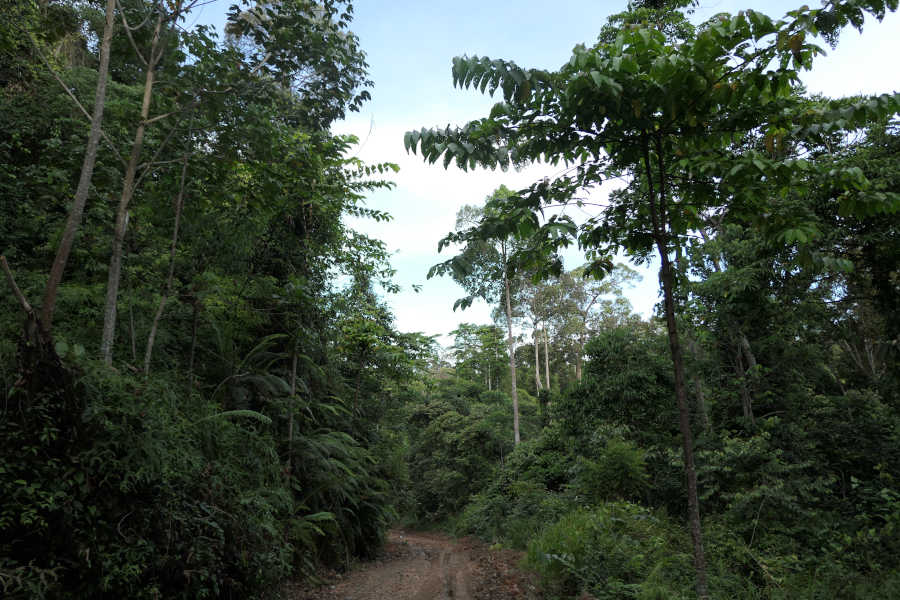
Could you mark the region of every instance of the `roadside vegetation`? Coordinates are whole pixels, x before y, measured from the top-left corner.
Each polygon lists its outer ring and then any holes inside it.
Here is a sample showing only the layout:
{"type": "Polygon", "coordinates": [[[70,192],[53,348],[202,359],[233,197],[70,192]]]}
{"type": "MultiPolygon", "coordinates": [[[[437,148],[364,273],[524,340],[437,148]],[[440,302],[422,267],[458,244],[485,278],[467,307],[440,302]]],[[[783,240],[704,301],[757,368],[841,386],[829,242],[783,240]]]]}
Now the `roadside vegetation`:
{"type": "Polygon", "coordinates": [[[460,309],[480,298],[495,307],[493,324],[460,323],[447,350],[423,334],[399,332],[384,297],[397,289],[385,244],[346,226],[346,217],[391,219],[364,204],[367,193],[392,187],[393,163],[365,164],[352,155],[355,138],[331,134],[331,125],[365,104],[371,88],[348,2],[248,2],[230,11],[225,35],[184,24],[194,0],[21,0],[6,7],[0,27],[0,237],[0,594],[5,598],[277,598],[284,583],[375,556],[393,522],[439,527],[521,551],[549,598],[645,599],[698,598],[788,599],[900,597],[900,140],[898,95],[830,99],[807,95],[797,77],[819,54],[815,36],[839,45],[841,32],[897,8],[896,0],[834,0],[820,9],[799,8],[779,20],[750,10],[692,25],[689,2],[632,2],[557,71],[527,69],[505,60],[462,56],[453,61],[454,84],[498,96],[490,115],[457,128],[412,130],[404,138],[408,150],[445,166],[506,168],[540,160],[568,167],[522,191],[505,187],[460,209],[454,231],[438,244],[453,255],[430,270],[460,283],[460,309]],[[639,278],[634,263],[659,266],[660,303],[650,319],[635,315],[624,294],[639,278]],[[563,265],[559,253],[575,244],[585,252],[584,265],[563,265]],[[605,199],[591,195],[601,183],[622,183],[605,199]],[[575,205],[591,215],[576,222],[564,208],[575,205]]]}

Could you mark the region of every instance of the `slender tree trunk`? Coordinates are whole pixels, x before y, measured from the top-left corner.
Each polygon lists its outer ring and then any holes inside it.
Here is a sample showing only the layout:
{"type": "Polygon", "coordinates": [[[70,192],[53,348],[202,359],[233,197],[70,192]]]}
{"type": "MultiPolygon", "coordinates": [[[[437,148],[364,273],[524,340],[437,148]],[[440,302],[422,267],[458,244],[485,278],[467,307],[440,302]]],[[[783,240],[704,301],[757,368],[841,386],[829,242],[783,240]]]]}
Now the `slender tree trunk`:
{"type": "Polygon", "coordinates": [[[109,66],[111,42],[113,32],[116,0],[107,0],[103,35],[101,43],[97,83],[91,125],[79,180],[63,234],[50,273],[45,291],[40,318],[41,325],[48,334],[51,330],[58,290],[76,234],[79,229],[90,188],[100,138],[102,134],[102,125],[109,66]]]}
{"type": "Polygon", "coordinates": [[[108,280],[104,314],[104,322],[101,343],[101,352],[104,362],[108,365],[112,363],[112,356],[115,334],[118,289],[120,283],[123,246],[128,220],[128,208],[134,192],[134,181],[142,149],[147,120],[149,113],[155,74],[155,68],[161,56],[159,45],[164,12],[160,5],[153,35],[145,75],[145,80],[140,119],[135,135],[129,160],[126,171],[116,217],[113,245],[108,274],[108,280]]]}
{"type": "Polygon", "coordinates": [[[680,346],[675,316],[672,265],[667,256],[665,241],[657,240],[661,261],[660,277],[664,290],[664,308],[671,354],[674,370],[676,398],[679,411],[679,424],[682,436],[685,471],[687,483],[690,530],[694,548],[694,563],[696,574],[696,586],[698,597],[702,599],[708,598],[705,557],[703,547],[696,473],[693,450],[693,438],[690,422],[690,414],[687,402],[683,358],[680,346]]]}
{"type": "MultiPolygon", "coordinates": [[[[700,417],[701,425],[705,431],[709,431],[711,427],[705,396],[703,389],[701,377],[695,372],[690,378],[695,390],[696,402],[696,408],[700,417]]],[[[700,352],[697,341],[695,339],[688,337],[686,345],[696,364],[700,364],[700,352]]]]}
{"type": "Polygon", "coordinates": [[[136,363],[136,334],[134,322],[133,312],[133,308],[129,305],[129,314],[130,336],[131,349],[132,361],[136,363]]]}
{"type": "Polygon", "coordinates": [[[705,431],[709,431],[711,427],[705,396],[700,378],[695,376],[693,379],[697,404],[697,409],[700,416],[702,426],[705,431]]]}
{"type": "Polygon", "coordinates": [[[545,386],[547,391],[549,392],[551,388],[550,383],[549,358],[549,335],[545,328],[543,331],[544,347],[545,378],[545,386]]]}
{"type": "Polygon", "coordinates": [[[583,371],[583,364],[584,342],[583,337],[580,336],[578,340],[575,367],[575,371],[576,379],[579,383],[582,381],[583,371]]]}
{"type": "Polygon", "coordinates": [[[738,345],[735,351],[735,365],[740,385],[740,391],[742,403],[742,411],[744,418],[748,420],[751,424],[755,423],[755,419],[752,404],[752,400],[748,384],[748,372],[745,368],[742,352],[742,348],[738,345]]]}
{"type": "Polygon", "coordinates": [[[507,319],[508,339],[509,356],[511,379],[511,392],[513,407],[513,415],[514,445],[520,444],[519,415],[517,389],[515,357],[515,344],[512,332],[512,317],[510,285],[508,276],[506,272],[507,265],[505,243],[502,249],[502,256],[504,273],[503,277],[505,296],[505,310],[507,319]]]}
{"type": "Polygon", "coordinates": [[[758,364],[748,339],[742,330],[739,337],[740,346],[743,354],[746,359],[748,371],[751,371],[751,376],[755,375],[757,368],[757,364],[758,364]]]}
{"type": "Polygon", "coordinates": [[[173,285],[176,253],[181,218],[182,212],[189,154],[186,149],[181,170],[179,188],[174,208],[175,216],[170,252],[168,273],[163,292],[149,332],[144,359],[143,371],[145,376],[149,374],[152,354],[158,326],[173,285]]]}
{"type": "Polygon", "coordinates": [[[540,374],[539,347],[539,332],[536,327],[533,334],[534,340],[535,373],[536,393],[540,392],[542,388],[540,374]]]}
{"type": "Polygon", "coordinates": [[[687,485],[689,526],[694,550],[695,586],[698,598],[705,600],[709,598],[706,574],[706,564],[703,546],[696,472],[694,461],[693,440],[685,382],[685,373],[675,314],[674,279],[674,269],[669,257],[667,222],[667,199],[665,167],[661,140],[656,137],[657,161],[660,186],[658,198],[654,186],[650,154],[649,141],[645,137],[644,157],[649,195],[650,212],[655,242],[661,260],[660,279],[664,294],[664,311],[673,366],[676,397],[679,413],[679,425],[682,437],[684,465],[687,485]]]}

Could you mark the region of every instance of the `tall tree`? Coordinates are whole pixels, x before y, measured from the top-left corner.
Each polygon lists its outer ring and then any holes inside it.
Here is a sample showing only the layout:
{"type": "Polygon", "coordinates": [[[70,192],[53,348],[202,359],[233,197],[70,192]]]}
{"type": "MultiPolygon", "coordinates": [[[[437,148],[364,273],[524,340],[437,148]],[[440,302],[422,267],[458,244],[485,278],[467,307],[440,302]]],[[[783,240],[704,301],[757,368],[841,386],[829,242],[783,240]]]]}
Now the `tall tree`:
{"type": "Polygon", "coordinates": [[[78,184],[47,283],[41,310],[41,326],[49,333],[52,328],[52,324],[59,284],[62,279],[75,236],[80,226],[92,179],[100,138],[102,134],[103,114],[106,101],[106,89],[109,72],[110,50],[113,33],[116,4],[116,0],[107,0],[103,33],[101,41],[95,100],[91,118],[91,127],[78,184]]]}
{"type": "MultiPolygon", "coordinates": [[[[514,239],[510,236],[493,239],[487,239],[473,235],[480,220],[496,211],[498,203],[512,195],[512,191],[502,185],[486,199],[484,207],[464,206],[457,215],[456,233],[452,235],[454,241],[465,245],[460,254],[452,259],[434,266],[429,270],[428,277],[440,274],[449,274],[460,284],[469,295],[455,302],[454,308],[467,308],[477,297],[498,306],[506,324],[513,411],[513,433],[515,445],[520,443],[518,396],[516,379],[515,340],[513,333],[513,322],[517,315],[513,309],[513,298],[518,287],[518,281],[512,256],[516,250],[514,239]]],[[[442,240],[439,250],[446,246],[442,240]]]]}
{"type": "Polygon", "coordinates": [[[623,288],[630,285],[640,278],[637,272],[623,264],[617,264],[609,275],[599,280],[587,274],[583,267],[563,274],[559,280],[562,299],[557,315],[560,330],[574,340],[575,375],[579,382],[582,378],[584,347],[588,337],[599,325],[598,320],[610,321],[613,312],[631,311],[629,306],[623,296],[623,288]],[[621,306],[623,300],[626,306],[621,306]]]}
{"type": "MultiPolygon", "coordinates": [[[[129,209],[137,184],[136,179],[143,150],[145,133],[150,119],[150,113],[157,70],[167,46],[164,35],[177,35],[174,28],[175,22],[180,18],[185,7],[184,0],[176,0],[170,7],[156,2],[148,12],[148,22],[152,24],[151,40],[145,56],[139,48],[135,47],[135,51],[144,66],[144,80],[141,107],[122,184],[118,206],[116,212],[112,250],[109,265],[103,327],[101,341],[101,354],[106,364],[111,364],[116,325],[119,289],[123,256],[123,248],[128,220],[129,209]]],[[[129,25],[125,23],[125,29],[130,37],[131,33],[129,25]]]]}

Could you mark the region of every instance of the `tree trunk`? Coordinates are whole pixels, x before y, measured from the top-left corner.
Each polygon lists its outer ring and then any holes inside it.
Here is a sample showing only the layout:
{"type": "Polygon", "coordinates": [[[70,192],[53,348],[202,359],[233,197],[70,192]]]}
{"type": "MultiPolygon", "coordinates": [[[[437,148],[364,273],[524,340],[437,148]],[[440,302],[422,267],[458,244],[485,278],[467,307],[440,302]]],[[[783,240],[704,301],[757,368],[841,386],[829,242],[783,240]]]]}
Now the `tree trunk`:
{"type": "Polygon", "coordinates": [[[539,347],[539,333],[536,327],[533,334],[534,339],[535,373],[536,393],[540,392],[542,388],[540,374],[539,347]]]}
{"type": "Polygon", "coordinates": [[[672,265],[665,250],[665,243],[658,239],[657,243],[661,260],[660,278],[664,288],[664,308],[675,379],[676,400],[678,405],[680,430],[682,435],[684,465],[687,483],[690,530],[694,548],[694,563],[696,574],[696,586],[698,597],[702,599],[708,598],[705,557],[703,547],[696,473],[693,452],[693,438],[690,423],[690,416],[686,394],[683,358],[679,342],[675,315],[672,265]]]}
{"type": "Polygon", "coordinates": [[[693,379],[697,404],[697,409],[700,416],[702,426],[705,431],[709,431],[711,428],[707,406],[700,378],[695,376],[693,379]]]}
{"type": "Polygon", "coordinates": [[[169,266],[167,277],[162,295],[149,332],[145,353],[143,371],[145,376],[149,375],[151,359],[158,326],[173,285],[176,253],[183,202],[189,154],[186,150],[182,165],[179,187],[174,209],[175,215],[172,238],[170,249],[169,266]]]}
{"type": "Polygon", "coordinates": [[[100,49],[100,58],[91,125],[79,180],[60,243],[53,263],[45,290],[40,319],[41,325],[48,334],[51,330],[58,290],[76,234],[79,229],[90,188],[99,142],[102,132],[102,125],[109,66],[111,42],[113,32],[116,0],[107,0],[103,36],[100,49]]]}
{"type": "Polygon", "coordinates": [[[136,334],[134,322],[133,312],[133,308],[129,305],[129,313],[130,335],[131,351],[132,361],[136,363],[136,334]]]}
{"type": "Polygon", "coordinates": [[[502,256],[504,273],[503,277],[505,294],[505,310],[507,319],[508,339],[511,380],[511,394],[513,406],[513,415],[514,445],[520,444],[519,418],[515,357],[515,345],[512,330],[512,311],[511,307],[509,278],[506,272],[507,265],[505,244],[502,249],[502,256]]]}
{"type": "Polygon", "coordinates": [[[544,347],[545,378],[545,386],[547,391],[549,392],[551,388],[550,383],[549,360],[549,335],[545,328],[543,331],[544,347]]]}
{"type": "Polygon", "coordinates": [[[741,345],[738,345],[735,352],[735,365],[740,385],[740,391],[742,403],[742,409],[743,417],[748,420],[751,424],[755,424],[755,419],[753,411],[751,394],[748,385],[748,371],[745,369],[744,364],[741,345]]]}
{"type": "Polygon", "coordinates": [[[135,135],[129,160],[126,171],[116,217],[113,246],[108,273],[108,279],[101,344],[101,352],[104,362],[108,365],[112,363],[112,356],[115,334],[118,289],[120,282],[123,246],[128,218],[128,209],[134,190],[134,181],[142,149],[145,130],[150,108],[156,65],[161,57],[159,49],[160,34],[164,15],[163,9],[159,7],[159,12],[154,31],[145,76],[145,80],[140,119],[135,135]]]}
{"type": "MultiPolygon", "coordinates": [[[[701,377],[695,371],[690,378],[695,390],[696,402],[696,409],[700,417],[701,425],[704,431],[709,431],[711,427],[705,395],[703,389],[701,377]]],[[[701,356],[697,340],[687,336],[686,346],[693,357],[696,364],[700,365],[701,356]]]]}
{"type": "Polygon", "coordinates": [[[578,341],[576,358],[575,367],[575,371],[576,379],[579,383],[582,381],[583,371],[583,364],[584,342],[583,338],[579,337],[578,341]]]}
{"type": "Polygon", "coordinates": [[[683,358],[679,340],[675,311],[673,266],[669,258],[669,234],[667,230],[666,179],[661,139],[656,138],[657,158],[660,186],[658,199],[654,189],[653,176],[651,164],[649,142],[646,138],[643,149],[649,195],[650,212],[655,242],[661,262],[659,275],[664,294],[664,311],[674,372],[674,382],[679,415],[679,425],[682,438],[683,457],[687,487],[689,525],[694,551],[695,587],[698,597],[702,600],[709,598],[706,576],[706,564],[703,546],[696,473],[693,450],[693,439],[686,391],[683,358]]]}
{"type": "Polygon", "coordinates": [[[748,339],[741,330],[739,338],[740,346],[743,354],[747,361],[747,367],[750,372],[751,370],[751,378],[757,373],[757,362],[748,339]]]}

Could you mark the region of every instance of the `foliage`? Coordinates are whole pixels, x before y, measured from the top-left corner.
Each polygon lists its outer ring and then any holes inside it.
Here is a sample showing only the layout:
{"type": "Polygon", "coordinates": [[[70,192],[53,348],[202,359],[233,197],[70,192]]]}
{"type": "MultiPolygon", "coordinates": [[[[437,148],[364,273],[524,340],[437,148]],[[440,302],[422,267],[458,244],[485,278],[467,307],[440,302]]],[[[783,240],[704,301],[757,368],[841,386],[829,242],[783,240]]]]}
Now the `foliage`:
{"type": "MultiPolygon", "coordinates": [[[[59,293],[54,328],[36,336],[32,319],[22,328],[21,307],[9,293],[0,296],[1,447],[5,459],[0,471],[0,588],[4,597],[252,598],[272,594],[284,578],[309,575],[322,565],[345,568],[353,557],[373,556],[384,537],[406,472],[400,398],[408,397],[433,341],[397,330],[376,289],[396,290],[385,245],[347,228],[343,216],[386,220],[390,215],[363,206],[367,193],[393,185],[382,177],[397,171],[396,164],[365,164],[349,154],[355,139],[329,133],[331,123],[369,98],[365,56],[351,30],[352,7],[346,2],[246,2],[231,14],[224,42],[210,28],[178,22],[177,13],[192,2],[158,3],[129,0],[118,3],[101,143],[86,209],[59,293]],[[116,332],[119,342],[111,367],[95,364],[116,198],[129,185],[124,152],[133,145],[139,152],[125,236],[116,332]],[[154,22],[160,15],[160,61],[149,99],[150,119],[138,124],[154,22]]],[[[98,81],[96,52],[103,19],[92,2],[17,3],[22,18],[0,22],[0,140],[1,251],[25,297],[39,299],[68,211],[90,127],[73,98],[88,106],[98,81]]]]}
{"type": "Polygon", "coordinates": [[[684,545],[683,532],[663,515],[659,515],[633,504],[620,502],[605,504],[592,510],[576,510],[565,514],[555,523],[547,528],[528,545],[527,563],[539,572],[550,593],[557,597],[570,596],[584,590],[597,598],[644,598],[683,597],[688,594],[691,586],[689,556],[672,550],[684,545]]]}
{"type": "Polygon", "coordinates": [[[564,397],[553,407],[557,417],[567,430],[578,439],[587,441],[602,421],[611,420],[627,426],[636,438],[648,442],[670,438],[677,429],[675,413],[670,400],[672,392],[671,368],[665,357],[665,339],[659,330],[642,323],[601,330],[586,346],[587,361],[583,383],[564,397]]]}

